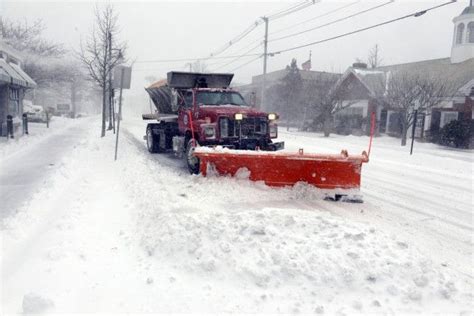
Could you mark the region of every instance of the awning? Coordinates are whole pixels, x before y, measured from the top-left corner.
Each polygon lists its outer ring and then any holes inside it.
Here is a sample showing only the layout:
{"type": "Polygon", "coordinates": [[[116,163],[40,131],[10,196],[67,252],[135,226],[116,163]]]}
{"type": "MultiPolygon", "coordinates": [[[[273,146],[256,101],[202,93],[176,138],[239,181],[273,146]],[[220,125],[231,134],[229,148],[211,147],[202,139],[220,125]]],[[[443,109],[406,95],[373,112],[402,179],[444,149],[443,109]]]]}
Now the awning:
{"type": "Polygon", "coordinates": [[[35,88],[37,85],[35,81],[18,66],[19,65],[14,64],[10,64],[11,67],[26,81],[29,88],[35,88]]]}
{"type": "Polygon", "coordinates": [[[35,88],[36,84],[33,79],[26,74],[18,65],[8,63],[4,60],[0,58],[0,80],[16,85],[27,88],[35,88]]]}
{"type": "Polygon", "coordinates": [[[0,68],[0,84],[4,83],[8,83],[10,82],[10,78],[11,78],[6,71],[2,68],[0,68]]]}

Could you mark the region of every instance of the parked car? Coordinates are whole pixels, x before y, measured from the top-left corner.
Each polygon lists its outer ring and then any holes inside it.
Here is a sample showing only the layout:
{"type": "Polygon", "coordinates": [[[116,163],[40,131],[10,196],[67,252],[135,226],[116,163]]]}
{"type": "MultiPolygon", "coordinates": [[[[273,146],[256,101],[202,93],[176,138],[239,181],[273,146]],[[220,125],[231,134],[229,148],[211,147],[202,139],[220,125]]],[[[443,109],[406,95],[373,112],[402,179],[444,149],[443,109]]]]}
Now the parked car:
{"type": "Polygon", "coordinates": [[[31,122],[40,122],[45,123],[47,120],[47,116],[43,106],[39,105],[32,105],[26,108],[27,109],[23,108],[28,115],[28,120],[31,122]]]}

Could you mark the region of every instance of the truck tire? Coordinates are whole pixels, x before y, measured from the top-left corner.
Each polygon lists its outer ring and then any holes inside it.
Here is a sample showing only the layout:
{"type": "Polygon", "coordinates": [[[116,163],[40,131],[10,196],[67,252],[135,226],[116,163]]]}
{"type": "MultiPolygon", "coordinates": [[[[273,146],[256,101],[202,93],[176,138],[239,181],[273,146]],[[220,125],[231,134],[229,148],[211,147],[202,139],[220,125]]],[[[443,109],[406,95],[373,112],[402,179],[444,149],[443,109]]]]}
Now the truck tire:
{"type": "MultiPolygon", "coordinates": [[[[186,163],[189,171],[192,174],[199,174],[200,168],[200,163],[199,158],[193,155],[194,148],[193,143],[193,139],[189,139],[186,145],[185,154],[186,163]]],[[[198,146],[197,140],[196,142],[196,146],[198,146]]]]}
{"type": "Polygon", "coordinates": [[[157,136],[153,134],[153,131],[151,125],[147,126],[146,135],[146,140],[147,148],[150,153],[155,153],[159,152],[159,141],[157,136]]]}

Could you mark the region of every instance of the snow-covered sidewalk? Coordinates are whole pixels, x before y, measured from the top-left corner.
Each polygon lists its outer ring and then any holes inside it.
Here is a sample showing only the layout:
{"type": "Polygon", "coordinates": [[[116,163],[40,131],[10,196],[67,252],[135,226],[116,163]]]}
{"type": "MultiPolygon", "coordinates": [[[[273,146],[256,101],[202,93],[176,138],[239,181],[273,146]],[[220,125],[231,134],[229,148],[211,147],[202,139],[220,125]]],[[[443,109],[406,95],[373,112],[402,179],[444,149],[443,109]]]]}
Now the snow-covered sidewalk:
{"type": "Polygon", "coordinates": [[[5,159],[17,153],[37,144],[42,141],[48,138],[55,137],[61,134],[64,130],[73,125],[77,124],[82,120],[77,120],[61,117],[52,117],[49,128],[43,123],[30,122],[28,127],[29,131],[29,135],[24,135],[20,132],[16,134],[14,139],[4,137],[0,137],[0,161],[5,159]]]}
{"type": "Polygon", "coordinates": [[[0,149],[3,155],[0,159],[1,164],[0,173],[0,190],[2,205],[0,212],[0,220],[12,215],[25,203],[28,203],[34,193],[41,189],[46,184],[42,182],[45,182],[63,162],[63,156],[67,155],[74,147],[79,145],[82,138],[82,134],[89,128],[90,123],[90,119],[76,121],[67,119],[57,118],[57,124],[53,129],[39,128],[38,126],[32,127],[31,135],[26,135],[0,144],[0,149]]]}
{"type": "MultiPolygon", "coordinates": [[[[118,162],[113,162],[113,138],[98,139],[95,128],[85,135],[79,146],[70,151],[57,171],[19,213],[6,221],[2,237],[2,314],[27,312],[82,313],[200,312],[367,313],[458,313],[472,310],[472,277],[454,265],[433,259],[436,255],[426,253],[423,243],[444,245],[435,230],[418,245],[411,233],[421,221],[410,221],[412,215],[400,206],[393,207],[390,201],[405,195],[403,190],[383,191],[387,199],[369,197],[365,204],[351,204],[323,201],[314,189],[303,185],[292,188],[275,189],[247,181],[223,178],[205,178],[189,175],[181,162],[167,155],[149,155],[141,139],[145,126],[133,121],[125,121],[118,162]]],[[[370,178],[389,173],[389,183],[400,171],[378,170],[377,158],[390,160],[383,151],[385,141],[380,143],[365,171],[370,178]]],[[[307,143],[305,136],[290,133],[283,135],[290,149],[307,143]]],[[[387,185],[367,181],[362,190],[386,190],[387,185]]],[[[343,143],[333,137],[328,143],[318,142],[328,150],[343,143]]],[[[420,169],[432,167],[430,158],[420,169]]],[[[472,252],[472,246],[468,244],[460,250],[472,252]]],[[[462,262],[469,261],[469,253],[465,253],[462,262]]],[[[389,143],[386,150],[395,154],[389,143]]],[[[418,210],[416,201],[409,206],[418,210]]],[[[409,163],[402,170],[414,167],[409,163]]]]}

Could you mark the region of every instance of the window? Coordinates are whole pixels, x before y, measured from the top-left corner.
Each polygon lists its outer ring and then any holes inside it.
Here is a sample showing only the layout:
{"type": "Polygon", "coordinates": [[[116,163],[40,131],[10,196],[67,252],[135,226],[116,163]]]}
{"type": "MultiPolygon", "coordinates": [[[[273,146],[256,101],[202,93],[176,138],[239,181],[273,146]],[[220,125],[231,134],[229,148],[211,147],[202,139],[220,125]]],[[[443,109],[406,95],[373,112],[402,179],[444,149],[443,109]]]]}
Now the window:
{"type": "Polygon", "coordinates": [[[441,117],[441,122],[440,127],[443,127],[450,122],[458,119],[458,112],[442,112],[441,117]]]}
{"type": "Polygon", "coordinates": [[[466,38],[466,42],[469,43],[474,43],[474,22],[470,22],[467,26],[466,38]]]}
{"type": "Polygon", "coordinates": [[[458,25],[456,33],[456,44],[462,44],[462,42],[464,31],[464,24],[462,23],[458,25]]]}
{"type": "Polygon", "coordinates": [[[239,93],[233,92],[208,91],[210,92],[198,92],[196,96],[196,100],[197,104],[210,105],[229,105],[246,106],[246,104],[242,97],[239,93]]]}
{"type": "Polygon", "coordinates": [[[20,109],[19,105],[20,93],[19,89],[11,88],[10,87],[9,104],[9,114],[13,116],[16,116],[20,114],[20,109]]]}

